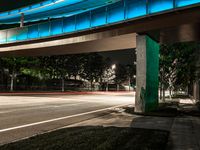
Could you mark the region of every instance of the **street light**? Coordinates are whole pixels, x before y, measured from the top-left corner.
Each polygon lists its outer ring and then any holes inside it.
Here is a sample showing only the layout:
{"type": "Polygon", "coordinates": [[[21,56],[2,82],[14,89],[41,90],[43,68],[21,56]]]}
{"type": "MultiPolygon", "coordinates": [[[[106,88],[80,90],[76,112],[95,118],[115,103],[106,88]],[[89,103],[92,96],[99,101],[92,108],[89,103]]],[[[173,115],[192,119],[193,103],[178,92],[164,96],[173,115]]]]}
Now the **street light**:
{"type": "Polygon", "coordinates": [[[115,69],[116,68],[116,64],[113,64],[112,67],[112,69],[115,69]]]}
{"type": "Polygon", "coordinates": [[[105,74],[106,87],[106,91],[108,91],[109,82],[114,79],[115,74],[116,64],[112,64],[109,68],[107,68],[104,74],[105,74]]]}

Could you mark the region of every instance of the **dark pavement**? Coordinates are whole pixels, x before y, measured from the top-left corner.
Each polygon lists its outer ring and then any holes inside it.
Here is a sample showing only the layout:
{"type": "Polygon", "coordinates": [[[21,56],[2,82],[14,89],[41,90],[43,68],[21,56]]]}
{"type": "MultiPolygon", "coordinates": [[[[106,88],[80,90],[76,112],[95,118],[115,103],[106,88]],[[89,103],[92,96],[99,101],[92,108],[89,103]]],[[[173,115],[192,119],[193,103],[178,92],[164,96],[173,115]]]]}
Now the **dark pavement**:
{"type": "Polygon", "coordinates": [[[104,115],[110,113],[113,107],[118,107],[124,105],[130,104],[134,104],[134,98],[133,93],[106,93],[108,94],[78,95],[44,95],[36,96],[38,95],[14,96],[0,96],[0,144],[11,142],[17,140],[60,128],[76,123],[104,115]]]}

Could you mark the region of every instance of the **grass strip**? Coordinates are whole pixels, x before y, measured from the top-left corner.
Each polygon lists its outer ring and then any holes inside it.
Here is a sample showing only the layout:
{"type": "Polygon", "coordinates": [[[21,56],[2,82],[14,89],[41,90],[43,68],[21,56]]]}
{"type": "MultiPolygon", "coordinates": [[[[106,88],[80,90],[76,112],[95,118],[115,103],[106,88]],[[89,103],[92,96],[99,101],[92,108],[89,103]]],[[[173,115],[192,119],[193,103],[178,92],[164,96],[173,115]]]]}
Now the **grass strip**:
{"type": "Polygon", "coordinates": [[[164,149],[167,144],[169,133],[168,131],[158,130],[147,129],[135,128],[128,128],[112,127],[90,126],[85,127],[80,127],[68,128],[59,130],[44,134],[35,136],[28,139],[4,145],[0,147],[0,150],[133,150],[157,150],[164,149]]]}

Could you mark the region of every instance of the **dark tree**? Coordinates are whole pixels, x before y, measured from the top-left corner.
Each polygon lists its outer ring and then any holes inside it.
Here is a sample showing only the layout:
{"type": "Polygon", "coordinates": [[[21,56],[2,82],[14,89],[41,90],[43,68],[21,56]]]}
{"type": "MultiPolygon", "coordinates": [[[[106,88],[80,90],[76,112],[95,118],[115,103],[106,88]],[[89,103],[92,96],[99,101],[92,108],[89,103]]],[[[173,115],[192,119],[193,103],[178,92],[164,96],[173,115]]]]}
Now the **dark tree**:
{"type": "Polygon", "coordinates": [[[117,85],[117,90],[119,90],[119,88],[120,84],[121,84],[126,81],[127,81],[128,77],[128,75],[127,71],[126,66],[121,64],[117,64],[116,66],[115,73],[115,79],[114,80],[117,85]]]}
{"type": "Polygon", "coordinates": [[[194,72],[195,74],[195,51],[197,51],[198,50],[200,45],[196,43],[175,43],[177,44],[167,45],[163,45],[161,46],[160,55],[160,81],[163,92],[163,99],[164,97],[164,90],[168,87],[171,96],[171,91],[174,91],[182,89],[187,89],[189,83],[193,81],[195,77],[194,72]]]}
{"type": "Polygon", "coordinates": [[[91,91],[93,88],[93,82],[96,81],[98,82],[102,75],[103,75],[104,65],[105,67],[104,62],[105,64],[103,57],[100,55],[96,53],[92,53],[85,55],[83,61],[83,72],[81,73],[81,77],[89,81],[91,86],[91,91]]]}

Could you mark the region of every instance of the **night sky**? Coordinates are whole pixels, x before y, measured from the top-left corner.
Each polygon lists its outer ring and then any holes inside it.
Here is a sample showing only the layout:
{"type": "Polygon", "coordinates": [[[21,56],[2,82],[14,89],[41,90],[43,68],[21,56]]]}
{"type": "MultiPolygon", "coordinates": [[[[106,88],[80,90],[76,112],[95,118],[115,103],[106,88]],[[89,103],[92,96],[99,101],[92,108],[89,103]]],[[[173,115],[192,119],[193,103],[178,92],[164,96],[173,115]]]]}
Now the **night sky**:
{"type": "Polygon", "coordinates": [[[133,49],[126,49],[128,50],[123,50],[113,51],[98,53],[105,57],[109,57],[110,58],[112,63],[115,64],[119,64],[117,63],[126,65],[129,64],[133,64],[134,62],[135,60],[136,62],[135,54],[135,50],[133,49]]]}
{"type": "Polygon", "coordinates": [[[0,12],[5,11],[6,11],[18,8],[25,6],[30,5],[34,3],[37,3],[45,0],[0,0],[0,12]]]}

